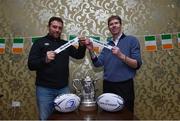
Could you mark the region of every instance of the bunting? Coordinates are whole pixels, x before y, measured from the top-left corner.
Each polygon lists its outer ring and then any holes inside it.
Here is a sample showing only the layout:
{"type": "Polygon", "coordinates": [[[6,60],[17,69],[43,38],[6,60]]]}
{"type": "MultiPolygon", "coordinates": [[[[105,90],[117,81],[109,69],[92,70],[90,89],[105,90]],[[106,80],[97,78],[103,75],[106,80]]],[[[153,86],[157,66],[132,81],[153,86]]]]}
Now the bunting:
{"type": "Polygon", "coordinates": [[[14,38],[13,40],[12,53],[15,54],[21,54],[23,51],[24,43],[24,39],[22,38],[14,38]]]}
{"type": "Polygon", "coordinates": [[[31,41],[31,45],[32,45],[40,39],[42,37],[32,37],[31,41]]]}
{"type": "Polygon", "coordinates": [[[172,39],[172,35],[170,34],[162,34],[161,37],[162,49],[173,49],[172,39]]]}
{"type": "MultiPolygon", "coordinates": [[[[93,45],[93,49],[98,55],[100,53],[100,49],[101,49],[99,45],[95,43],[93,45]]],[[[90,37],[97,40],[98,41],[100,41],[100,37],[94,36],[88,36],[90,37]]]]}
{"type": "MultiPolygon", "coordinates": [[[[177,40],[178,48],[180,48],[180,32],[175,32],[177,33],[160,34],[152,35],[134,35],[138,37],[143,37],[145,46],[145,49],[143,50],[151,52],[157,51],[157,40],[159,40],[161,41],[162,49],[165,50],[173,49],[173,39],[175,39],[177,40]]],[[[12,49],[11,49],[13,54],[21,54],[23,52],[24,46],[24,39],[27,38],[31,38],[31,45],[33,44],[41,38],[43,36],[35,36],[33,37],[18,37],[12,38],[13,42],[12,49]]],[[[87,36],[87,37],[91,38],[97,42],[95,42],[93,43],[94,47],[94,51],[97,53],[100,53],[101,49],[108,46],[107,43],[113,37],[106,37],[107,41],[101,41],[101,38],[98,36],[87,36]],[[102,45],[103,45],[104,43],[104,46],[99,46],[102,45]]],[[[5,52],[6,41],[7,37],[0,37],[0,54],[4,54],[5,52]]],[[[62,34],[61,38],[68,41],[72,40],[78,36],[74,35],[70,35],[62,34]]],[[[77,48],[79,45],[79,43],[77,42],[72,44],[77,48]]]]}
{"type": "MultiPolygon", "coordinates": [[[[74,35],[69,35],[69,40],[68,38],[69,41],[74,39],[78,36],[74,35]]],[[[77,49],[79,45],[78,41],[77,43],[73,44],[73,47],[74,45],[77,49]]]]}
{"type": "Polygon", "coordinates": [[[154,35],[150,36],[146,36],[144,37],[145,39],[145,50],[147,51],[151,51],[152,52],[157,50],[156,40],[156,36],[152,36],[154,35]]]}

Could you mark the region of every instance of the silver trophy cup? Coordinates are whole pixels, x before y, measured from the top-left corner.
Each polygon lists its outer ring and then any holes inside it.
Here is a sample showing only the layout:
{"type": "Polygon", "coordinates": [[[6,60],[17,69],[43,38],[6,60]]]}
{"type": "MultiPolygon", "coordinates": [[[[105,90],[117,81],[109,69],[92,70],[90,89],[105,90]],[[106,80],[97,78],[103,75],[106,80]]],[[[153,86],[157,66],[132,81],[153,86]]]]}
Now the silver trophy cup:
{"type": "Polygon", "coordinates": [[[97,106],[96,107],[95,94],[95,85],[96,81],[93,81],[89,76],[85,76],[87,77],[83,80],[75,79],[73,81],[73,87],[75,88],[77,95],[81,97],[81,101],[79,109],[85,111],[89,111],[96,110],[97,106]]]}

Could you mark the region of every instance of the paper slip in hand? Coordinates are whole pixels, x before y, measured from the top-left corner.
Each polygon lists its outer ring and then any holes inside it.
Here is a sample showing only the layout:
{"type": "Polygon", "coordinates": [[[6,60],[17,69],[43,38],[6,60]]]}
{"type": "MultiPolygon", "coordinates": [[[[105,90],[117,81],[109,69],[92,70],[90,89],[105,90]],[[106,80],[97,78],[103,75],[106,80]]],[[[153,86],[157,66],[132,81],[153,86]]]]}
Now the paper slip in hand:
{"type": "Polygon", "coordinates": [[[76,41],[77,43],[79,39],[78,38],[78,37],[75,38],[69,41],[65,44],[61,46],[55,50],[53,51],[57,54],[64,50],[70,46],[76,43],[76,41]]]}
{"type": "Polygon", "coordinates": [[[97,40],[93,38],[89,38],[91,41],[99,45],[100,46],[104,47],[110,50],[112,49],[112,46],[107,44],[107,43],[102,42],[97,40]]]}

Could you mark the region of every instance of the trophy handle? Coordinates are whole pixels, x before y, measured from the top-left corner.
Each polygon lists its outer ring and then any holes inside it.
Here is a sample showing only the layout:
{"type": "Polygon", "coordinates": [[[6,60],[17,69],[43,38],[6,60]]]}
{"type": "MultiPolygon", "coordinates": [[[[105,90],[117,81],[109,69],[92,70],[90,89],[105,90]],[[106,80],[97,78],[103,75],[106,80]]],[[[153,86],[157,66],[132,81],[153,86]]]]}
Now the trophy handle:
{"type": "Polygon", "coordinates": [[[77,82],[78,83],[82,84],[81,83],[79,79],[74,79],[72,85],[73,83],[73,86],[75,90],[78,95],[80,94],[80,91],[77,86],[77,82]]]}
{"type": "Polygon", "coordinates": [[[96,79],[95,78],[93,82],[95,89],[94,87],[95,92],[98,92],[99,90],[100,89],[96,88],[95,84],[96,84],[98,80],[96,79]]]}

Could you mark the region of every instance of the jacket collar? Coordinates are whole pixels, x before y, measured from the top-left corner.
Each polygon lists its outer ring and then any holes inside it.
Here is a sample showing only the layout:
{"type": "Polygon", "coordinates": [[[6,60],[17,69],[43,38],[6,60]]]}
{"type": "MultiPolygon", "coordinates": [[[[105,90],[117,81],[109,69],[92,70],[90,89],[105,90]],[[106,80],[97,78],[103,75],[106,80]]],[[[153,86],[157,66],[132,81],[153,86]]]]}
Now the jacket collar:
{"type": "MultiPolygon", "coordinates": [[[[120,40],[126,37],[126,36],[123,32],[121,36],[119,39],[118,44],[120,40]]],[[[112,39],[112,37],[109,42],[110,45],[114,45],[114,43],[112,39]]]]}
{"type": "Polygon", "coordinates": [[[60,40],[60,38],[55,38],[48,33],[46,36],[48,39],[53,41],[56,40],[60,40]]]}

